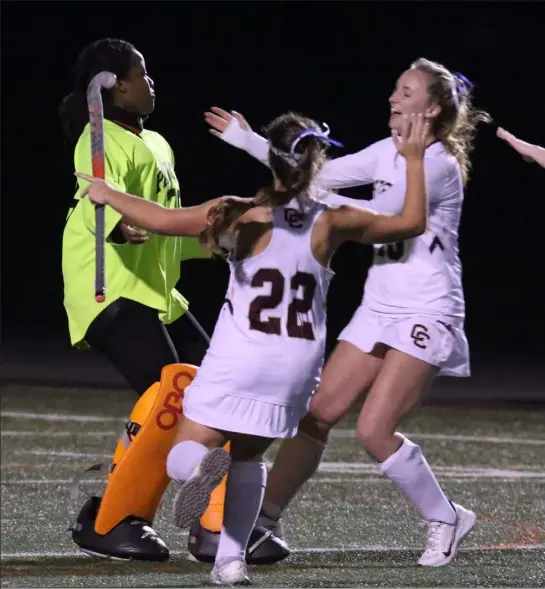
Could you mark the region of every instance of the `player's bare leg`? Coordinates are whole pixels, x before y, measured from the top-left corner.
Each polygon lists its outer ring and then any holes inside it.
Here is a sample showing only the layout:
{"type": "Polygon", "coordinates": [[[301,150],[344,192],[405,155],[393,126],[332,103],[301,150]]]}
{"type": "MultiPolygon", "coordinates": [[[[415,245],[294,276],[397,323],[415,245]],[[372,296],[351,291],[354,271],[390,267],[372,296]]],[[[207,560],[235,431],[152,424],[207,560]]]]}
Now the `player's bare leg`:
{"type": "Polygon", "coordinates": [[[476,518],[474,513],[450,501],[443,491],[421,451],[420,447],[395,431],[400,421],[420,402],[438,372],[438,368],[395,349],[390,349],[362,407],[357,426],[357,436],[367,452],[380,463],[381,470],[415,506],[428,525],[428,539],[426,548],[419,561],[422,566],[444,566],[454,559],[460,543],[473,527],[476,518]]]}
{"type": "Polygon", "coordinates": [[[301,421],[297,435],[293,438],[282,442],[269,476],[261,515],[258,523],[270,529],[278,536],[282,537],[282,531],[279,519],[285,509],[299,490],[315,473],[321,460],[330,429],[345,415],[355,402],[369,388],[380,368],[385,350],[384,346],[377,345],[369,355],[346,341],[339,341],[323,370],[320,386],[311,403],[311,412],[301,421]]]}

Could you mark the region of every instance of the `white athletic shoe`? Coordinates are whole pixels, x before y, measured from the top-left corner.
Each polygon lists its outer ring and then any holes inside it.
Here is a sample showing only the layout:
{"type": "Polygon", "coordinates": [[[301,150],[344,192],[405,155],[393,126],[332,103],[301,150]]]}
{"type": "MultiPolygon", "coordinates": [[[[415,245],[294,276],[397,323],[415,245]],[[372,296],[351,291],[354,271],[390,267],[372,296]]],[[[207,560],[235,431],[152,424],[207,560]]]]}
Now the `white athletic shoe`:
{"type": "Polygon", "coordinates": [[[175,525],[181,528],[189,527],[192,523],[203,515],[209,503],[211,493],[220,483],[222,479],[229,469],[231,462],[230,454],[221,448],[216,448],[209,451],[197,467],[192,475],[180,488],[174,500],[173,510],[175,525]]]}
{"type": "Polygon", "coordinates": [[[426,548],[417,563],[423,566],[438,567],[448,565],[455,557],[461,542],[474,526],[476,519],[476,514],[454,503],[451,503],[456,512],[457,520],[453,526],[442,522],[432,521],[427,523],[428,529],[428,535],[426,548]]]}
{"type": "Polygon", "coordinates": [[[241,560],[232,560],[224,564],[214,566],[210,576],[211,583],[215,585],[234,586],[251,585],[250,580],[247,574],[247,566],[245,561],[241,560]]]}

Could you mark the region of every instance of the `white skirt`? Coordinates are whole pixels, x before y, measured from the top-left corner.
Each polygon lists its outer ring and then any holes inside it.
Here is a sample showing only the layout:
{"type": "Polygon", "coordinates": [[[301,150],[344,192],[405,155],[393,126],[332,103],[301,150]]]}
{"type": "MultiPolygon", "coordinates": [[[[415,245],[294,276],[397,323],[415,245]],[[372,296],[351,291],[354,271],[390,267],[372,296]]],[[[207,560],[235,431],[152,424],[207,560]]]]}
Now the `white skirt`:
{"type": "Polygon", "coordinates": [[[371,352],[376,343],[382,343],[440,368],[439,375],[465,377],[470,376],[469,348],[463,327],[452,325],[452,319],[446,318],[417,315],[405,317],[401,316],[386,316],[375,313],[362,304],[356,311],[351,321],[337,339],[346,341],[367,353],[371,352]]]}
{"type": "Polygon", "coordinates": [[[290,438],[296,435],[299,421],[306,415],[310,403],[311,393],[309,393],[307,403],[301,406],[281,405],[242,396],[211,387],[202,387],[191,384],[185,391],[183,401],[183,412],[185,416],[193,421],[212,428],[227,431],[269,438],[290,438]]]}

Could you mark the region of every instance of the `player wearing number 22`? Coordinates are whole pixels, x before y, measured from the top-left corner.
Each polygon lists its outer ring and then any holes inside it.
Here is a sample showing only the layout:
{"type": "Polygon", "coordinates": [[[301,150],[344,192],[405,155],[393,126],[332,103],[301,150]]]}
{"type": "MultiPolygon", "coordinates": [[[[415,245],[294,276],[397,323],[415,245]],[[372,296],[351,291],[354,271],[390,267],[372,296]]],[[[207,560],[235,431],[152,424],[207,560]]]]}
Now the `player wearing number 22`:
{"type": "MultiPolygon", "coordinates": [[[[270,473],[260,521],[278,531],[281,515],[296,493],[318,468],[330,430],[362,396],[366,394],[355,432],[365,450],[380,464],[380,468],[419,511],[428,528],[427,546],[419,561],[422,566],[443,566],[453,561],[460,543],[473,526],[476,517],[472,512],[452,503],[440,487],[419,447],[397,431],[400,422],[421,400],[437,374],[466,377],[470,374],[469,351],[464,329],[465,307],[458,247],[458,232],[473,140],[477,123],[490,120],[487,114],[472,107],[471,82],[461,74],[453,74],[444,65],[420,58],[401,74],[389,99],[389,127],[394,133],[404,128],[409,113],[419,113],[430,123],[430,130],[424,162],[429,205],[429,219],[426,233],[417,237],[387,245],[374,245],[374,261],[369,271],[362,302],[348,325],[340,334],[338,343],[324,369],[319,389],[312,400],[309,414],[301,423],[296,437],[282,443],[270,473]]],[[[398,213],[402,206],[405,189],[405,161],[400,158],[391,137],[377,142],[357,153],[328,162],[317,177],[317,184],[329,189],[374,183],[374,198],[365,205],[382,212],[398,213]]],[[[205,117],[214,135],[252,155],[267,165],[267,140],[252,132],[242,115],[214,107],[205,117]]],[[[344,198],[330,194],[327,202],[347,202],[344,198]]]]}
{"type": "MultiPolygon", "coordinates": [[[[200,237],[212,250],[228,258],[231,274],[226,299],[217,322],[209,349],[195,378],[185,392],[183,403],[184,416],[166,464],[169,477],[182,485],[174,501],[175,523],[184,528],[201,516],[216,485],[228,472],[224,519],[211,580],[216,584],[248,583],[245,556],[246,547],[261,506],[266,480],[263,454],[275,438],[292,438],[297,432],[299,421],[307,413],[311,396],[319,383],[324,357],[326,326],[326,297],[333,274],[328,265],[336,249],[347,240],[369,243],[405,239],[425,232],[427,209],[423,160],[428,128],[422,117],[413,118],[402,139],[394,138],[397,149],[406,161],[406,192],[403,206],[398,215],[384,215],[344,206],[332,208],[312,198],[314,180],[326,159],[326,148],[333,142],[315,121],[290,113],[276,119],[268,126],[269,162],[273,172],[274,188],[265,188],[253,199],[222,198],[208,213],[208,226],[200,237]],[[230,455],[220,447],[228,440],[231,444],[230,455]]],[[[140,226],[171,235],[191,234],[194,229],[191,208],[174,211],[112,189],[105,182],[85,176],[92,184],[86,189],[92,200],[108,204],[134,220],[140,226]]]]}

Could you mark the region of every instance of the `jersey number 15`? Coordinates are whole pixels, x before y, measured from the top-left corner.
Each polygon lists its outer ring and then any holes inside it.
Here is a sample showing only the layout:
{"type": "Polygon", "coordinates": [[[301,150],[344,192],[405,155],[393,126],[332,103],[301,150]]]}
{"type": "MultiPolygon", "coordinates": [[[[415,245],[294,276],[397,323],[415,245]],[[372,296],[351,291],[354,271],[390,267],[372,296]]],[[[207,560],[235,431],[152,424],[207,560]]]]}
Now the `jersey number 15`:
{"type": "MultiPolygon", "coordinates": [[[[275,309],[283,302],[286,279],[278,269],[270,268],[262,268],[252,277],[251,286],[255,288],[263,287],[267,282],[271,285],[270,294],[257,296],[250,304],[248,317],[251,329],[274,335],[281,335],[281,317],[272,317],[262,320],[261,315],[263,310],[275,309]]],[[[317,284],[315,277],[311,274],[303,272],[297,272],[289,282],[290,289],[295,293],[288,306],[286,325],[287,336],[314,341],[315,337],[312,324],[305,321],[298,323],[298,314],[307,314],[311,309],[317,284]],[[301,299],[296,296],[301,287],[302,293],[301,299]]]]}

